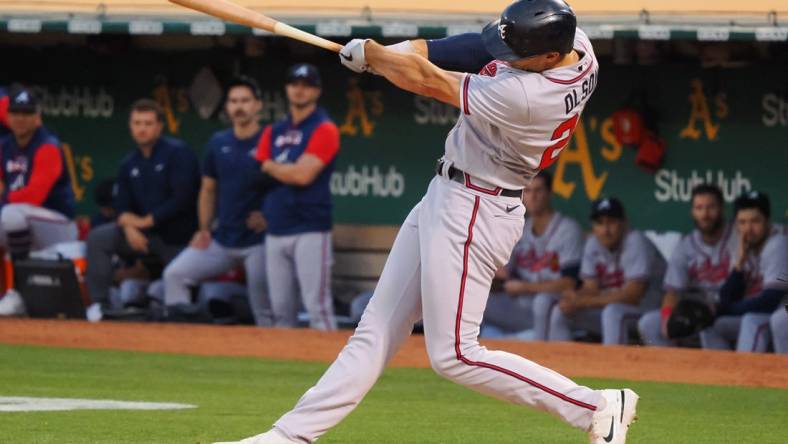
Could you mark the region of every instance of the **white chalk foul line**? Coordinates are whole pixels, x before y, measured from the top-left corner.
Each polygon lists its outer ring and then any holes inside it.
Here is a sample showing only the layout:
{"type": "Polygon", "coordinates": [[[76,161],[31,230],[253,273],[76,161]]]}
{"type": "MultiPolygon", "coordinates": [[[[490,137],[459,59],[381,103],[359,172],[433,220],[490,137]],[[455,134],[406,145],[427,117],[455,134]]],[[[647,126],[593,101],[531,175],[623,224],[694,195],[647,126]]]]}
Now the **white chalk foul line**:
{"type": "Polygon", "coordinates": [[[0,412],[24,412],[47,411],[92,410],[172,410],[196,408],[196,405],[173,403],[138,402],[130,401],[104,400],[60,398],[18,397],[0,397],[0,412]]]}

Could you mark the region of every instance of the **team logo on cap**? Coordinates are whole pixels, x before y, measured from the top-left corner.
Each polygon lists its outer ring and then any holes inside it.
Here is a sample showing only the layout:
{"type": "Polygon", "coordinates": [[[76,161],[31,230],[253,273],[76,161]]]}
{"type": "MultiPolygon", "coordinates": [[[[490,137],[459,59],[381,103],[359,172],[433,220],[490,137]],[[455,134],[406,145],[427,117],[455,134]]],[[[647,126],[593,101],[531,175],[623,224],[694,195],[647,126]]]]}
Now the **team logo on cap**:
{"type": "Polygon", "coordinates": [[[498,27],[500,38],[505,41],[508,24],[503,23],[499,23],[498,27]]]}
{"type": "Polygon", "coordinates": [[[20,103],[29,103],[30,99],[29,95],[27,91],[23,91],[16,97],[15,102],[20,103]]]}
{"type": "Polygon", "coordinates": [[[309,72],[308,67],[304,65],[304,66],[299,67],[294,73],[295,76],[300,77],[304,77],[308,76],[309,72]]]}
{"type": "Polygon", "coordinates": [[[599,203],[598,208],[601,210],[610,209],[611,205],[610,201],[608,199],[604,199],[599,203]]]}

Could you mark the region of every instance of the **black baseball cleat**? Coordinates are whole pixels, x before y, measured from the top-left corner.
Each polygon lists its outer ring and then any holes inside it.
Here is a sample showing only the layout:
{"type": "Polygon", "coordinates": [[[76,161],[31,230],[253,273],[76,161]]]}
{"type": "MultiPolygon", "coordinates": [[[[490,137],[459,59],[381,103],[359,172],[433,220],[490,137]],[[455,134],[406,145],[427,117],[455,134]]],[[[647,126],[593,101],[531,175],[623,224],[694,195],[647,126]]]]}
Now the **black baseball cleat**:
{"type": "Polygon", "coordinates": [[[605,403],[603,407],[595,412],[593,417],[589,436],[591,444],[624,444],[629,427],[637,418],[636,413],[636,409],[639,396],[633,391],[629,389],[621,389],[619,390],[602,390],[601,393],[605,403]]]}

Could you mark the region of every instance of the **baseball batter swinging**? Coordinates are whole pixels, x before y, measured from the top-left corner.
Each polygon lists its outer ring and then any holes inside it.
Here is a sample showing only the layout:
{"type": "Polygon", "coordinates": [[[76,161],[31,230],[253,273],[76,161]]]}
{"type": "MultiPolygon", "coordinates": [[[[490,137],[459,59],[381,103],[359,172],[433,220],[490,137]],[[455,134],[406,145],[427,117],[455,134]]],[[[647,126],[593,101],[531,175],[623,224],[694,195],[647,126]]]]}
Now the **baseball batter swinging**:
{"type": "Polygon", "coordinates": [[[567,144],[598,79],[598,64],[588,37],[576,27],[575,14],[563,0],[518,0],[506,8],[499,20],[489,24],[481,33],[450,38],[436,45],[424,41],[404,42],[389,49],[370,40],[352,40],[340,52],[342,64],[357,72],[372,71],[403,89],[459,107],[461,117],[446,139],[444,155],[423,199],[415,206],[401,227],[373,296],[353,337],[321,379],[266,433],[240,441],[245,444],[312,443],[349,414],[357,406],[410,333],[415,322],[423,318],[426,347],[432,367],[439,375],[482,393],[554,414],[570,425],[589,432],[591,444],[624,443],[629,425],[634,421],[638,397],[631,389],[594,391],[519,356],[482,347],[477,338],[493,276],[506,262],[523,229],[525,210],[521,202],[522,190],[537,172],[553,163],[567,144]],[[429,61],[439,59],[458,67],[481,51],[492,61],[477,75],[444,70],[429,61]]]}

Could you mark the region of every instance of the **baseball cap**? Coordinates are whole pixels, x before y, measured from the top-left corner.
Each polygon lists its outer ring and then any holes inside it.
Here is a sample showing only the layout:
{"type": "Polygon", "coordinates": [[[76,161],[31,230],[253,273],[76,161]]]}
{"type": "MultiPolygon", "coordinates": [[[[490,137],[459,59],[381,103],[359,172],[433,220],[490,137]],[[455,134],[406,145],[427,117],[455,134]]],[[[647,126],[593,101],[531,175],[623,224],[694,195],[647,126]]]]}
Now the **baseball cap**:
{"type": "Polygon", "coordinates": [[[33,92],[26,88],[19,86],[13,86],[9,94],[9,99],[8,112],[13,113],[22,113],[31,114],[39,111],[39,103],[33,92]]]}
{"type": "Polygon", "coordinates": [[[288,70],[286,83],[292,83],[296,81],[303,81],[312,86],[320,88],[322,85],[322,80],[318,69],[313,65],[306,63],[301,63],[293,66],[288,70]]]}
{"type": "Polygon", "coordinates": [[[615,198],[603,198],[595,200],[592,204],[590,217],[592,221],[597,221],[601,216],[606,216],[619,219],[625,219],[625,211],[623,206],[619,200],[615,198]]]}
{"type": "Polygon", "coordinates": [[[229,93],[229,90],[235,87],[240,86],[244,86],[249,88],[252,92],[255,98],[259,100],[262,98],[262,92],[258,83],[254,78],[244,75],[240,75],[235,77],[231,80],[227,86],[227,93],[229,93]]]}
{"type": "Polygon", "coordinates": [[[738,214],[739,211],[745,209],[758,209],[767,219],[770,218],[770,200],[768,195],[762,192],[753,190],[745,193],[736,198],[733,205],[734,209],[734,215],[738,214]]]}

